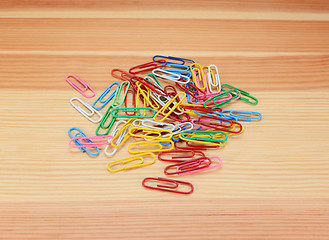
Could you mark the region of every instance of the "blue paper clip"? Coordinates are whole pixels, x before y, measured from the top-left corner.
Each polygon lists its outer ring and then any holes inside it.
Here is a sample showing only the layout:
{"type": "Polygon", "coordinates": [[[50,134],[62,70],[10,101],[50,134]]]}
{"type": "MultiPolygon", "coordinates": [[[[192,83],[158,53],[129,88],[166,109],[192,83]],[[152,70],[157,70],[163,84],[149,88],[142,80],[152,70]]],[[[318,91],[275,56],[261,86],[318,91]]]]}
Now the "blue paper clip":
{"type": "Polygon", "coordinates": [[[94,108],[98,110],[103,108],[115,95],[117,90],[120,85],[120,83],[118,82],[113,82],[102,94],[98,97],[92,105],[93,107],[94,108]],[[107,99],[104,100],[103,98],[104,98],[106,94],[110,92],[112,86],[116,84],[117,85],[118,85],[107,99]],[[98,101],[104,104],[99,107],[97,107],[95,106],[98,101]]]}
{"type": "MultiPolygon", "coordinates": [[[[79,136],[83,137],[87,137],[85,133],[80,130],[80,129],[76,127],[73,127],[68,130],[68,133],[71,139],[74,138],[75,138],[79,136]],[[71,132],[74,130],[75,130],[79,131],[73,136],[71,132]]],[[[85,148],[81,148],[79,149],[83,152],[87,152],[89,155],[93,156],[95,156],[99,155],[100,151],[97,147],[93,147],[95,148],[97,152],[96,153],[92,153],[89,149],[85,148]]],[[[79,140],[75,140],[74,142],[79,146],[81,146],[82,145],[79,140]]],[[[86,139],[87,142],[91,143],[93,142],[89,139],[86,139]]]]}
{"type": "Polygon", "coordinates": [[[238,121],[243,121],[260,120],[262,118],[262,114],[258,112],[247,111],[229,110],[224,110],[220,113],[229,113],[229,116],[235,117],[238,121]]]}
{"type": "Polygon", "coordinates": [[[232,120],[236,122],[237,121],[239,120],[235,117],[230,115],[224,114],[223,115],[221,111],[220,113],[218,112],[213,112],[215,113],[208,116],[217,116],[228,120],[232,120]]]}
{"type": "Polygon", "coordinates": [[[190,68],[190,67],[185,65],[174,63],[167,63],[166,67],[162,67],[160,68],[170,70],[184,71],[188,71],[190,68]],[[169,69],[167,67],[171,67],[169,69]]]}
{"type": "Polygon", "coordinates": [[[195,61],[190,59],[184,58],[175,57],[169,56],[170,57],[173,59],[178,60],[183,60],[184,62],[188,62],[195,63],[195,61]]]}
{"type": "Polygon", "coordinates": [[[153,57],[153,61],[156,61],[156,58],[169,59],[179,61],[182,63],[168,62],[166,59],[167,63],[168,65],[168,63],[171,64],[179,64],[184,65],[185,63],[185,61],[179,58],[177,58],[169,56],[156,55],[153,57]]]}

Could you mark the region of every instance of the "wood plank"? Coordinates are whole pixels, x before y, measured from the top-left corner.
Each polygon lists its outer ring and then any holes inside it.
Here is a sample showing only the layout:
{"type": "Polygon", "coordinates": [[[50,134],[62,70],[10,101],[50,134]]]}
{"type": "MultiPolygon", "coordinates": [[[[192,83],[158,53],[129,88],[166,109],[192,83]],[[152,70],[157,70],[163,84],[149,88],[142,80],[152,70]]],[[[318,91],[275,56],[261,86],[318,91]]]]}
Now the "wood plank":
{"type": "Polygon", "coordinates": [[[231,199],[212,200],[207,198],[200,200],[191,200],[187,195],[183,200],[180,196],[173,200],[163,198],[159,200],[150,200],[146,199],[130,200],[126,197],[121,200],[108,199],[104,201],[87,200],[82,201],[28,202],[24,203],[14,202],[10,204],[0,204],[0,238],[9,240],[16,239],[130,239],[175,239],[179,240],[192,239],[276,239],[328,239],[329,235],[327,227],[329,216],[328,208],[329,200],[325,199],[231,199]]]}
{"type": "MultiPolygon", "coordinates": [[[[325,0],[245,0],[137,1],[126,3],[119,1],[64,0],[52,1],[34,0],[26,1],[0,1],[0,183],[0,239],[195,239],[199,240],[208,239],[329,239],[327,227],[329,223],[329,127],[328,61],[329,45],[329,2],[325,0]],[[80,127],[89,135],[94,135],[96,124],[91,124],[69,105],[69,99],[74,96],[82,97],[64,81],[69,72],[80,76],[94,87],[98,96],[114,79],[109,74],[110,69],[118,67],[125,69],[147,61],[156,54],[192,57],[202,64],[214,63],[219,66],[222,81],[246,89],[261,101],[255,107],[239,101],[225,109],[254,110],[264,114],[260,122],[243,123],[245,129],[242,135],[231,137],[225,148],[205,153],[223,158],[223,165],[218,169],[204,173],[175,177],[193,183],[196,192],[186,196],[144,189],[141,184],[142,178],[164,176],[165,163],[158,161],[153,165],[121,173],[109,173],[106,168],[108,161],[128,157],[127,144],[112,158],[107,158],[103,153],[96,159],[68,147],[67,129],[74,126],[80,127]]],[[[95,99],[86,99],[90,104],[95,99]]]]}
{"type": "Polygon", "coordinates": [[[126,4],[119,0],[110,0],[112,1],[102,0],[95,1],[87,0],[83,1],[73,0],[69,1],[63,0],[52,1],[34,0],[26,1],[13,0],[9,1],[0,1],[0,9],[10,10],[25,9],[25,10],[38,9],[77,10],[75,9],[110,10],[122,10],[126,11],[133,10],[141,10],[145,9],[150,10],[160,10],[158,9],[170,10],[174,9],[181,10],[192,10],[199,9],[204,10],[221,9],[231,11],[266,11],[271,12],[275,11],[292,12],[314,12],[318,13],[325,12],[329,12],[329,5],[327,0],[306,0],[302,1],[298,0],[254,0],[250,1],[238,0],[233,1],[227,0],[211,0],[197,1],[199,0],[181,1],[170,0],[164,1],[156,1],[152,0],[134,1],[134,4],[126,4]]]}
{"type": "Polygon", "coordinates": [[[177,25],[177,20],[171,19],[164,21],[160,19],[45,19],[41,20],[37,19],[0,19],[0,28],[2,35],[0,42],[0,50],[19,50],[23,51],[38,50],[65,51],[77,50],[82,51],[153,51],[157,53],[165,51],[189,51],[193,49],[199,51],[236,52],[305,52],[329,53],[329,28],[327,22],[277,21],[245,20],[194,20],[190,19],[182,20],[177,25]],[[26,36],[24,40],[18,41],[22,36],[26,36]]]}
{"type": "MultiPolygon", "coordinates": [[[[252,91],[286,91],[303,90],[306,88],[313,91],[325,91],[329,89],[329,82],[327,77],[329,74],[329,58],[327,54],[306,56],[301,55],[285,56],[265,56],[259,57],[252,54],[248,56],[233,56],[212,57],[198,56],[198,52],[179,55],[192,58],[201,64],[215,64],[219,67],[221,79],[223,83],[228,83],[252,91]]],[[[110,55],[106,56],[88,55],[56,55],[56,51],[54,55],[44,54],[37,54],[1,55],[0,60],[0,78],[6,81],[0,81],[0,88],[46,89],[50,87],[57,90],[68,89],[68,85],[65,81],[65,76],[69,74],[75,74],[88,82],[91,86],[100,91],[105,88],[112,82],[117,80],[110,75],[110,70],[116,68],[127,70],[131,67],[151,60],[153,55],[143,56],[120,56],[110,55]]]]}
{"type": "MultiPolygon", "coordinates": [[[[49,90],[0,90],[0,96],[9,103],[8,108],[0,108],[1,121],[0,132],[2,138],[0,146],[0,162],[1,200],[6,201],[18,199],[23,200],[39,200],[49,201],[53,200],[90,199],[120,199],[128,196],[149,199],[156,199],[164,194],[167,198],[176,198],[173,194],[163,193],[159,194],[143,189],[141,185],[142,179],[148,176],[164,176],[163,171],[166,164],[159,161],[150,166],[120,173],[109,173],[105,166],[114,158],[108,158],[102,153],[98,158],[92,158],[68,147],[67,129],[76,126],[80,128],[88,135],[93,135],[97,125],[89,122],[69,105],[68,99],[80,95],[68,87],[65,91],[49,90]]],[[[269,92],[257,91],[253,94],[260,99],[259,105],[253,106],[239,102],[229,107],[229,109],[252,110],[261,112],[263,116],[262,122],[244,123],[245,130],[243,134],[231,138],[226,146],[222,150],[206,151],[209,156],[220,156],[223,160],[223,166],[216,171],[179,177],[195,184],[195,193],[191,194],[193,199],[206,198],[216,199],[242,197],[329,197],[329,163],[327,159],[329,146],[328,138],[329,134],[328,122],[329,116],[329,93],[316,94],[308,91],[288,92],[269,92]]],[[[114,159],[119,159],[127,156],[128,143],[116,154],[114,159]]],[[[85,100],[91,104],[93,100],[85,100]]]]}

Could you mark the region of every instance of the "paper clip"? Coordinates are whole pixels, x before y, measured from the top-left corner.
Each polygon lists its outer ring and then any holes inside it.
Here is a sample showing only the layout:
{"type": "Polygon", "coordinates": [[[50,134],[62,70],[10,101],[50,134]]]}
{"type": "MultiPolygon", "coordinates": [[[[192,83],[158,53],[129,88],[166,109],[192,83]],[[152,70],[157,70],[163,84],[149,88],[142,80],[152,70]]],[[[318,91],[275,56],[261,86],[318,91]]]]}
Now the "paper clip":
{"type": "Polygon", "coordinates": [[[98,136],[107,135],[111,129],[111,128],[116,120],[116,118],[112,117],[112,115],[110,114],[112,107],[110,106],[107,110],[99,124],[96,130],[96,135],[98,136]],[[107,129],[108,130],[104,133],[103,134],[99,133],[100,128],[105,129],[107,129]],[[111,115],[110,121],[105,127],[105,124],[111,115]]]}
{"type": "Polygon", "coordinates": [[[166,61],[167,65],[168,63],[173,64],[179,64],[184,65],[185,63],[186,62],[182,59],[174,57],[168,56],[157,55],[153,56],[153,61],[161,61],[159,62],[164,61],[162,62],[166,61]],[[178,61],[176,62],[169,62],[168,60],[164,60],[164,59],[168,59],[178,61]],[[161,58],[160,60],[156,60],[157,58],[161,58]]]}
{"type": "Polygon", "coordinates": [[[202,116],[197,120],[200,125],[211,128],[228,133],[232,133],[229,135],[235,134],[239,134],[243,132],[243,127],[240,123],[230,120],[226,120],[222,118],[215,116],[208,116],[206,117],[202,116]],[[203,121],[207,121],[209,122],[213,120],[216,120],[222,123],[222,122],[226,122],[229,123],[225,125],[221,124],[217,125],[218,124],[209,123],[211,124],[207,124],[203,121]],[[239,130],[234,131],[236,126],[240,127],[237,129],[239,130]]]}
{"type": "Polygon", "coordinates": [[[221,112],[224,113],[229,113],[229,116],[231,116],[235,118],[239,121],[243,121],[260,120],[262,118],[262,114],[258,112],[246,111],[229,110],[225,110],[221,112]]]}
{"type": "Polygon", "coordinates": [[[160,152],[158,155],[158,159],[162,161],[173,162],[183,162],[188,160],[192,160],[195,156],[196,154],[200,154],[200,157],[197,158],[204,157],[205,157],[204,153],[200,151],[188,150],[170,150],[172,151],[160,152]],[[164,158],[163,155],[171,155],[171,158],[164,158]]]}
{"type": "Polygon", "coordinates": [[[130,84],[130,82],[128,81],[123,81],[121,85],[120,85],[118,90],[116,91],[114,99],[111,105],[113,107],[119,107],[124,103],[130,84]],[[124,94],[122,98],[122,100],[119,100],[123,86],[127,87],[124,90],[124,94]]]}
{"type": "Polygon", "coordinates": [[[217,66],[213,64],[208,66],[208,88],[210,93],[214,93],[222,91],[221,90],[221,86],[219,74],[217,66]],[[213,90],[213,86],[216,90],[214,92],[213,90]],[[216,69],[215,70],[215,74],[214,72],[212,68],[216,69]]]}
{"type": "Polygon", "coordinates": [[[152,178],[148,177],[150,178],[146,178],[142,181],[142,185],[147,188],[152,189],[163,191],[176,193],[183,194],[190,194],[193,192],[194,188],[192,184],[188,182],[181,181],[170,179],[162,178],[160,177],[156,178],[152,178]],[[181,186],[187,186],[191,189],[190,190],[180,191],[176,190],[181,186]],[[162,183],[155,186],[149,185],[146,184],[151,182],[160,183],[162,183]]]}
{"type": "Polygon", "coordinates": [[[231,102],[240,98],[241,97],[241,93],[238,90],[234,89],[229,89],[231,90],[223,91],[219,94],[208,99],[203,103],[204,107],[207,108],[207,103],[211,101],[212,101],[214,105],[216,105],[217,106],[213,108],[217,108],[221,106],[231,102]],[[224,96],[229,96],[228,99],[219,99],[224,97],[226,97],[224,96]],[[234,91],[235,93],[235,94],[233,93],[234,91]],[[235,97],[232,97],[233,96],[235,97]]]}
{"type": "Polygon", "coordinates": [[[171,69],[167,69],[165,70],[182,76],[183,76],[187,79],[191,79],[192,77],[192,73],[190,71],[184,70],[179,70],[173,69],[169,68],[171,69]]]}
{"type": "Polygon", "coordinates": [[[185,175],[207,170],[218,167],[222,164],[222,160],[218,157],[214,156],[215,157],[203,157],[198,159],[187,161],[181,162],[176,164],[170,165],[165,168],[164,173],[167,175],[177,175],[175,174],[181,175],[185,175]],[[212,159],[215,159],[219,162],[216,164],[211,164],[213,163],[212,159]],[[171,171],[174,170],[176,171],[171,171]]]}
{"type": "MultiPolygon", "coordinates": [[[[73,127],[68,130],[68,133],[71,139],[74,138],[76,138],[78,135],[82,137],[86,137],[86,134],[80,130],[80,129],[76,127],[73,127]],[[74,135],[72,135],[72,131],[74,130],[79,131],[74,135]]],[[[96,151],[96,153],[92,153],[90,150],[84,147],[79,149],[83,152],[87,152],[89,155],[94,156],[100,155],[99,154],[100,152],[98,148],[96,147],[94,147],[96,151]]],[[[76,145],[78,145],[80,146],[81,144],[79,140],[75,140],[76,145]]],[[[92,141],[90,139],[86,139],[86,141],[91,143],[92,141]]]]}
{"type": "Polygon", "coordinates": [[[130,120],[126,122],[126,123],[121,129],[117,131],[113,138],[111,140],[111,145],[116,148],[120,147],[129,139],[130,135],[128,133],[129,128],[134,127],[132,126],[134,125],[130,124],[131,120],[130,118],[130,120]],[[118,141],[119,136],[120,138],[120,134],[124,131],[126,131],[126,134],[125,134],[123,139],[119,142],[118,141]]]}
{"type": "Polygon", "coordinates": [[[190,69],[192,74],[192,78],[195,84],[199,89],[204,90],[206,89],[207,84],[205,80],[204,75],[203,69],[200,64],[196,63],[192,63],[194,64],[191,64],[190,69]],[[201,81],[203,85],[201,88],[201,81]]]}
{"type": "Polygon", "coordinates": [[[90,121],[94,123],[97,123],[101,121],[102,117],[102,116],[99,112],[92,108],[89,104],[84,102],[77,97],[74,97],[70,99],[70,102],[73,107],[90,121]],[[87,112],[80,107],[81,106],[77,106],[72,102],[75,100],[79,102],[85,107],[89,110],[90,110],[90,113],[87,112]],[[94,114],[98,115],[100,118],[96,120],[94,120],[91,118],[94,114]]]}
{"type": "Polygon", "coordinates": [[[80,137],[72,138],[69,143],[69,146],[73,148],[93,147],[98,147],[104,145],[108,145],[111,143],[109,142],[96,142],[98,143],[87,141],[92,139],[96,140],[106,138],[110,138],[114,137],[110,135],[106,135],[104,136],[92,136],[80,137]],[[77,139],[80,143],[80,145],[72,145],[72,142],[75,142],[77,139]],[[82,142],[84,140],[87,142],[82,142]]]}
{"type": "Polygon", "coordinates": [[[142,153],[144,154],[135,155],[122,159],[114,161],[109,163],[107,167],[108,171],[112,172],[116,172],[124,170],[127,170],[144,166],[150,165],[154,163],[156,159],[155,155],[152,153],[142,153]],[[152,161],[148,162],[145,163],[145,157],[148,156],[148,155],[152,157],[152,161]],[[130,163],[135,161],[135,163],[137,159],[138,161],[139,162],[126,166],[125,165],[125,164],[130,163]],[[119,168],[114,168],[112,167],[118,165],[123,165],[123,167],[119,168]]]}
{"type": "Polygon", "coordinates": [[[175,130],[174,128],[173,133],[174,137],[175,135],[179,135],[182,131],[187,130],[192,130],[194,127],[192,123],[190,122],[183,122],[185,123],[176,124],[175,126],[175,130]]]}
{"type": "Polygon", "coordinates": [[[182,102],[186,97],[186,93],[182,92],[181,92],[167,102],[158,112],[154,115],[153,120],[160,122],[164,121],[182,102]],[[167,113],[166,112],[171,104],[173,104],[176,99],[179,99],[179,95],[183,95],[183,96],[179,101],[175,103],[167,113]],[[164,117],[159,120],[156,119],[156,117],[160,114],[162,114],[164,117]]]}
{"type": "MultiPolygon", "coordinates": [[[[157,104],[158,103],[152,100],[154,99],[150,98],[150,90],[148,89],[142,89],[141,83],[136,83],[136,85],[138,89],[139,96],[142,100],[146,101],[148,107],[149,106],[150,106],[155,109],[159,109],[160,106],[157,104]]],[[[153,94],[157,94],[155,93],[153,92],[153,94]]]]}
{"type": "Polygon", "coordinates": [[[206,130],[208,131],[200,130],[183,130],[181,134],[181,138],[191,140],[207,141],[214,142],[219,142],[221,143],[226,142],[228,137],[226,133],[222,131],[214,131],[206,130]]]}
{"type": "MultiPolygon", "coordinates": [[[[128,98],[130,92],[132,96],[132,107],[136,108],[137,107],[136,104],[136,95],[135,91],[134,91],[130,89],[127,91],[127,95],[125,99],[125,108],[131,107],[129,106],[128,105],[128,98]]],[[[127,112],[126,111],[126,115],[130,115],[131,116],[135,115],[135,113],[130,114],[127,112]]]]}
{"type": "Polygon", "coordinates": [[[157,122],[152,120],[146,119],[135,119],[132,124],[136,127],[140,127],[156,129],[166,129],[172,131],[175,129],[175,125],[168,123],[161,122],[157,122]]]}
{"type": "Polygon", "coordinates": [[[118,118],[152,118],[155,116],[156,112],[153,108],[145,107],[141,107],[137,108],[114,108],[110,113],[113,117],[118,118]],[[149,110],[153,112],[151,116],[143,116],[141,111],[143,110],[149,110]],[[137,115],[129,115],[123,114],[121,115],[117,114],[121,111],[123,113],[128,113],[126,112],[133,113],[137,113],[137,115]]]}
{"type": "Polygon", "coordinates": [[[135,74],[147,71],[153,70],[153,69],[162,67],[166,65],[168,63],[164,60],[157,60],[159,61],[154,61],[150,62],[135,66],[135,67],[130,68],[129,73],[134,74],[135,74]],[[136,69],[139,71],[132,71],[136,69]]]}
{"type": "Polygon", "coordinates": [[[120,69],[114,69],[111,71],[111,75],[116,78],[124,81],[129,81],[132,77],[136,76],[134,74],[130,74],[130,73],[120,69]],[[119,75],[115,73],[118,73],[116,72],[120,73],[119,75]]]}
{"type": "Polygon", "coordinates": [[[173,135],[172,131],[165,129],[146,128],[137,127],[133,127],[131,128],[130,128],[128,133],[132,136],[146,139],[163,140],[167,140],[171,139],[173,135]],[[138,133],[134,133],[137,129],[138,131],[138,133]],[[163,133],[167,133],[165,135],[161,134],[163,133]]]}
{"type": "Polygon", "coordinates": [[[203,150],[219,148],[221,146],[219,145],[215,145],[213,144],[207,145],[207,143],[195,144],[190,143],[192,142],[187,141],[178,141],[174,143],[175,147],[175,148],[185,150],[203,150]],[[185,143],[186,147],[180,146],[179,145],[180,142],[181,142],[185,143]]]}
{"type": "Polygon", "coordinates": [[[160,68],[162,69],[166,69],[168,71],[176,71],[180,72],[183,71],[187,71],[191,68],[190,67],[185,65],[174,63],[167,63],[167,65],[163,67],[160,68]]]}
{"type": "Polygon", "coordinates": [[[138,77],[134,77],[135,80],[139,82],[152,91],[162,96],[166,96],[168,95],[163,88],[156,83],[149,79],[153,79],[149,76],[148,76],[144,78],[138,77]]]}
{"type": "Polygon", "coordinates": [[[90,98],[95,96],[95,91],[85,82],[81,79],[73,75],[67,75],[66,77],[66,81],[75,89],[81,94],[85,97],[90,98]],[[73,82],[69,80],[70,77],[74,79],[84,87],[82,89],[80,86],[73,82]],[[84,93],[85,92],[89,89],[92,93],[93,94],[89,96],[84,93]]]}
{"type": "Polygon", "coordinates": [[[147,153],[165,151],[169,151],[173,149],[174,145],[174,143],[170,140],[153,140],[149,141],[145,141],[132,143],[128,146],[128,151],[133,154],[140,153],[147,153]],[[145,148],[149,147],[152,149],[140,150],[132,150],[133,147],[145,148]],[[164,146],[160,143],[170,143],[170,147],[168,148],[164,148],[164,146]],[[154,146],[159,147],[154,149],[154,146]],[[153,146],[153,150],[152,148],[153,146]]]}
{"type": "Polygon", "coordinates": [[[184,75],[179,74],[168,71],[163,69],[157,69],[159,68],[155,69],[152,72],[155,76],[168,80],[183,84],[190,82],[190,78],[184,75]],[[180,80],[182,79],[185,79],[185,81],[180,80]]]}
{"type": "MultiPolygon", "coordinates": [[[[124,120],[120,120],[116,122],[116,123],[113,127],[113,129],[110,135],[115,136],[115,135],[119,130],[121,128],[118,128],[119,124],[124,123],[122,124],[126,124],[128,122],[124,120]]],[[[117,152],[118,148],[114,148],[112,152],[108,152],[108,148],[112,145],[107,145],[104,151],[105,154],[109,157],[113,156],[113,155],[117,152]]],[[[122,133],[118,136],[117,143],[120,144],[123,139],[127,129],[124,130],[126,131],[120,132],[122,133]]],[[[111,139],[110,139],[107,141],[111,142],[111,139]]]]}
{"type": "Polygon", "coordinates": [[[250,95],[251,94],[245,91],[228,84],[224,84],[223,83],[222,88],[228,87],[229,89],[233,89],[238,90],[241,94],[242,95],[246,97],[242,97],[241,95],[240,99],[248,103],[255,105],[258,103],[258,99],[250,95]],[[254,101],[250,101],[250,99],[251,99],[254,101]],[[247,98],[251,98],[249,99],[247,98]]]}
{"type": "Polygon", "coordinates": [[[92,106],[94,109],[98,109],[98,110],[103,108],[114,96],[115,98],[116,92],[117,90],[120,85],[120,83],[119,82],[115,82],[113,83],[98,97],[92,105],[92,106]],[[110,96],[106,99],[105,100],[103,99],[106,95],[106,94],[110,92],[111,88],[114,85],[118,85],[113,91],[110,96]],[[96,107],[96,105],[98,101],[104,104],[99,107],[96,107]]]}

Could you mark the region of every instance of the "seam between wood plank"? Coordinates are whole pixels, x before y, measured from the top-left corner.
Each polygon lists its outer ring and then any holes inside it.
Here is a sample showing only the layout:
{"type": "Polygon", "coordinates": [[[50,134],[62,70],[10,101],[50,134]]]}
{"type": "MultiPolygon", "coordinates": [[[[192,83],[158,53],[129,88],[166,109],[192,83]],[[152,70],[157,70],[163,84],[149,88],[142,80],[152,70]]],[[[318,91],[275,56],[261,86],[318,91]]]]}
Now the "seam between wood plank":
{"type": "Polygon", "coordinates": [[[1,18],[105,18],[112,19],[110,18],[127,19],[135,18],[152,19],[230,19],[253,20],[277,20],[312,21],[329,21],[329,14],[325,13],[314,13],[296,12],[292,13],[290,12],[248,11],[243,12],[237,11],[227,11],[209,10],[205,11],[199,10],[157,10],[119,11],[109,11],[89,10],[85,11],[81,10],[62,10],[58,11],[54,10],[32,11],[34,10],[25,11],[27,10],[19,11],[6,11],[2,10],[0,13],[1,18]]]}
{"type": "MultiPolygon", "coordinates": [[[[0,55],[50,55],[69,56],[76,55],[85,56],[89,55],[104,56],[128,56],[145,57],[149,57],[160,53],[155,51],[85,51],[77,50],[67,51],[63,51],[55,50],[57,51],[47,50],[7,50],[0,50],[0,55]]],[[[283,56],[309,56],[328,55],[328,53],[316,52],[253,52],[233,52],[229,51],[225,52],[219,51],[218,52],[212,51],[161,51],[162,55],[185,56],[211,57],[241,56],[246,57],[260,57],[283,56]]]]}

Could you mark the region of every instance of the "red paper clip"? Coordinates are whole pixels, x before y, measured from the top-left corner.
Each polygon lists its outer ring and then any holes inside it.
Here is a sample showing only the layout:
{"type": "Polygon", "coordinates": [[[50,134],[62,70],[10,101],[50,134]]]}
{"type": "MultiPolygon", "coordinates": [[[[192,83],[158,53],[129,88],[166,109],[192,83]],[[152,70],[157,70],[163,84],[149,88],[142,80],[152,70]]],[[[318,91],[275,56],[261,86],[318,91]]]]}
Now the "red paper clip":
{"type": "Polygon", "coordinates": [[[187,105],[182,104],[180,107],[181,108],[192,110],[200,112],[211,113],[217,112],[221,112],[223,110],[220,108],[214,109],[201,107],[197,106],[187,105]]]}
{"type": "Polygon", "coordinates": [[[196,124],[210,128],[230,133],[238,134],[242,132],[243,130],[243,128],[241,124],[237,122],[230,120],[218,117],[212,116],[206,116],[208,117],[203,116],[198,119],[196,124]],[[213,119],[213,120],[217,120],[221,122],[228,122],[229,124],[230,125],[225,125],[212,123],[206,124],[205,121],[208,121],[213,119]],[[234,126],[232,125],[238,125],[239,127],[238,131],[233,131],[230,129],[234,126]]]}
{"type": "Polygon", "coordinates": [[[193,192],[194,188],[192,184],[188,182],[181,181],[170,179],[168,179],[159,177],[157,178],[146,178],[142,181],[142,185],[147,188],[163,191],[172,192],[182,194],[190,194],[193,192]],[[179,191],[177,190],[181,184],[186,186],[186,185],[190,187],[190,190],[188,191],[179,191]],[[146,185],[146,182],[159,182],[163,184],[157,184],[156,186],[146,185]],[[162,185],[165,184],[167,185],[162,185]]]}
{"type": "Polygon", "coordinates": [[[123,70],[119,69],[113,69],[111,72],[112,76],[118,79],[120,79],[124,81],[129,81],[131,77],[136,76],[134,75],[129,73],[123,70]],[[119,71],[120,75],[116,74],[117,71],[118,73],[119,71]],[[127,76],[129,77],[126,77],[127,76]]]}
{"type": "Polygon", "coordinates": [[[207,170],[218,167],[222,164],[222,160],[218,157],[214,156],[215,157],[204,157],[197,159],[189,161],[181,162],[176,164],[170,165],[165,168],[164,173],[167,175],[172,175],[176,174],[181,175],[185,175],[207,170]],[[217,163],[213,164],[215,163],[210,159],[217,159],[217,163]],[[175,171],[170,172],[169,169],[173,170],[175,171]]]}
{"type": "Polygon", "coordinates": [[[174,164],[168,166],[164,169],[164,173],[167,175],[177,175],[175,174],[182,175],[187,174],[195,171],[196,170],[202,170],[207,168],[211,165],[211,161],[209,158],[205,157],[201,157],[201,158],[196,159],[182,162],[174,164]],[[175,170],[173,171],[169,172],[171,171],[169,170],[175,170]]]}
{"type": "Polygon", "coordinates": [[[198,144],[186,141],[178,141],[174,142],[174,144],[175,148],[183,150],[203,150],[219,148],[219,146],[203,144],[198,144]],[[178,145],[179,142],[183,142],[188,147],[183,147],[178,145]]]}
{"type": "Polygon", "coordinates": [[[181,162],[191,160],[195,157],[195,154],[199,154],[202,156],[200,157],[205,157],[204,153],[200,151],[186,150],[170,150],[172,151],[161,152],[159,153],[158,158],[158,159],[162,161],[173,162],[181,162]],[[172,157],[167,159],[163,158],[163,155],[172,155],[173,153],[177,153],[181,155],[182,156],[170,156],[172,157]]]}
{"type": "Polygon", "coordinates": [[[129,73],[134,74],[135,74],[147,71],[153,70],[153,69],[162,67],[166,65],[168,63],[164,60],[156,60],[158,61],[154,61],[150,62],[135,66],[129,69],[129,73]],[[132,71],[135,69],[141,69],[137,71],[132,71]]]}

